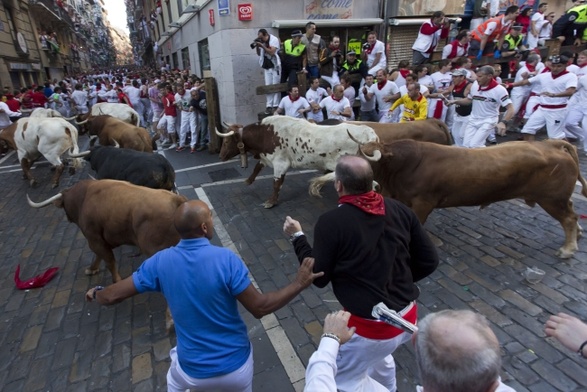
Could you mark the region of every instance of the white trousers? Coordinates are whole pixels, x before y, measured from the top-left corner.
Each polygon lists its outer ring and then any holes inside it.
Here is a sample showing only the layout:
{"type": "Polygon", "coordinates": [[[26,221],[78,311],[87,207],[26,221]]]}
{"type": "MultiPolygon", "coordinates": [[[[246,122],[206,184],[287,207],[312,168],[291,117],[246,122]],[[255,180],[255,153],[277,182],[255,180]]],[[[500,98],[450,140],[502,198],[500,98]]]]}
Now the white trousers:
{"type": "Polygon", "coordinates": [[[530,117],[524,126],[521,132],[524,134],[528,134],[535,135],[537,131],[546,126],[548,137],[550,139],[561,139],[565,138],[565,134],[564,130],[565,126],[565,119],[567,110],[566,108],[554,109],[546,109],[542,107],[539,107],[530,117]]]}
{"type": "Polygon", "coordinates": [[[157,125],[158,130],[159,129],[164,129],[166,130],[168,135],[176,134],[175,133],[175,131],[176,117],[167,115],[163,115],[163,116],[159,121],[157,125]]]}
{"type": "Polygon", "coordinates": [[[514,115],[517,115],[525,101],[528,96],[528,94],[523,94],[511,92],[511,98],[514,109],[514,115]]]}
{"type": "MultiPolygon", "coordinates": [[[[272,68],[270,69],[264,69],[264,75],[265,85],[279,84],[280,82],[279,68],[272,68]]],[[[274,93],[272,94],[266,94],[266,107],[269,108],[278,107],[281,99],[280,93],[274,93]]]]}
{"type": "Polygon", "coordinates": [[[404,332],[394,338],[385,340],[377,340],[365,338],[356,334],[346,343],[340,347],[337,361],[338,371],[335,379],[338,390],[342,392],[394,392],[396,388],[395,363],[392,354],[400,345],[410,340],[411,335],[404,332]]]}
{"type": "Polygon", "coordinates": [[[485,140],[493,133],[498,122],[497,118],[483,119],[469,117],[463,136],[463,147],[470,148],[474,148],[485,147],[485,140]]]}
{"type": "Polygon", "coordinates": [[[539,103],[539,96],[534,95],[529,97],[527,102],[526,105],[525,113],[523,117],[525,120],[529,119],[532,114],[539,103]]]}
{"type": "Polygon", "coordinates": [[[527,46],[530,51],[538,46],[539,37],[538,36],[534,36],[530,31],[527,34],[527,46]]]}
{"type": "Polygon", "coordinates": [[[586,145],[587,137],[587,115],[585,112],[585,110],[577,106],[569,106],[565,122],[565,134],[578,139],[582,148],[585,149],[586,145]]]}
{"type": "Polygon", "coordinates": [[[177,356],[176,347],[172,348],[170,352],[171,364],[167,374],[167,382],[168,392],[186,392],[189,390],[193,392],[202,392],[206,391],[223,392],[252,392],[253,368],[253,354],[251,345],[251,352],[246,362],[238,369],[225,375],[204,379],[193,378],[187,375],[181,368],[177,356]]]}
{"type": "Polygon", "coordinates": [[[393,123],[393,117],[389,112],[384,110],[379,112],[379,123],[393,123]]]}
{"type": "Polygon", "coordinates": [[[193,139],[196,135],[195,133],[196,129],[195,124],[194,112],[182,111],[181,116],[180,130],[179,135],[180,137],[178,146],[183,147],[186,141],[187,133],[190,132],[193,139]]]}
{"type": "Polygon", "coordinates": [[[429,99],[428,100],[428,110],[427,117],[430,118],[436,118],[444,122],[446,120],[447,110],[447,106],[443,103],[441,99],[431,98],[429,99]],[[440,115],[440,117],[435,117],[435,116],[437,105],[442,105],[442,111],[440,115]]]}
{"type": "Polygon", "coordinates": [[[456,146],[463,147],[464,135],[465,128],[467,125],[469,116],[462,116],[455,112],[453,119],[453,124],[451,130],[452,135],[456,146]]]}
{"type": "Polygon", "coordinates": [[[337,71],[333,71],[333,75],[331,76],[329,76],[321,75],[322,80],[323,79],[331,85],[331,88],[333,88],[337,85],[340,84],[340,80],[337,71]]]}

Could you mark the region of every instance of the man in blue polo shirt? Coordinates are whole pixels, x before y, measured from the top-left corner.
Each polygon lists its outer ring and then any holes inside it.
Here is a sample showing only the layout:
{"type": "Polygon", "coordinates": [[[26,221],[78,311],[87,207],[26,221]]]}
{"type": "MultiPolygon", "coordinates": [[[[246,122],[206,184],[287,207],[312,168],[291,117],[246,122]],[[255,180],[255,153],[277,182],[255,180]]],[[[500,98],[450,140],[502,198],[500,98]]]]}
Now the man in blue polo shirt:
{"type": "Polygon", "coordinates": [[[145,261],[133,275],[105,288],[98,286],[85,293],[88,301],[96,300],[101,304],[107,305],[114,304],[137,294],[149,291],[160,291],[165,297],[174,319],[178,345],[170,351],[171,363],[167,376],[168,391],[203,390],[251,392],[253,373],[252,347],[248,338],[247,329],[238,311],[237,301],[256,317],[260,318],[283,307],[323,273],[312,273],[314,261],[310,258],[304,260],[294,281],[280,290],[263,294],[254,287],[248,277],[248,270],[238,256],[228,249],[211,245],[209,240],[213,237],[213,223],[211,211],[203,201],[192,200],[184,203],[175,211],[174,224],[182,239],[176,246],[160,251],[145,261]]]}

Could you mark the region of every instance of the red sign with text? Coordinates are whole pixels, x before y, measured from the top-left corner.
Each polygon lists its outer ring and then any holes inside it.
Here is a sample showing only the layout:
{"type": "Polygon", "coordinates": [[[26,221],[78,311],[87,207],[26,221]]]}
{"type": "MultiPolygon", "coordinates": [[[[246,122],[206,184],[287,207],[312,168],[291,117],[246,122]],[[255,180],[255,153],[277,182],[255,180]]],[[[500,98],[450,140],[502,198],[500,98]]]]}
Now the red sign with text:
{"type": "Polygon", "coordinates": [[[237,8],[238,10],[238,17],[240,21],[251,21],[253,18],[253,13],[252,4],[250,3],[246,3],[244,4],[238,4],[237,8]]]}
{"type": "Polygon", "coordinates": [[[209,11],[209,21],[211,26],[214,26],[215,24],[214,11],[215,10],[211,9],[209,11]]]}

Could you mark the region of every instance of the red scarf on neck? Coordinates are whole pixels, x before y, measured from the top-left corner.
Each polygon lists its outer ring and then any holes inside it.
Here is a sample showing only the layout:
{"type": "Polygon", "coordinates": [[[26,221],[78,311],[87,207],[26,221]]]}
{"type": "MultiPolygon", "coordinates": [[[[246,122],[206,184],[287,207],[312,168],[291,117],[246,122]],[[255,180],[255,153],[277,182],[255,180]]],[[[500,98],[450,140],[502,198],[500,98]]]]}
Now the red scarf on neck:
{"type": "Polygon", "coordinates": [[[536,68],[535,69],[535,65],[527,64],[526,65],[527,69],[531,72],[535,72],[536,68]]]}
{"type": "Polygon", "coordinates": [[[384,82],[378,82],[377,85],[378,89],[381,90],[383,89],[387,82],[387,80],[382,81],[384,82]]]}
{"type": "Polygon", "coordinates": [[[399,72],[402,76],[405,79],[407,75],[411,74],[409,69],[401,69],[400,67],[399,72]]]}
{"type": "Polygon", "coordinates": [[[463,90],[467,85],[467,81],[466,79],[458,85],[455,85],[453,91],[459,92],[463,90]]]}
{"type": "Polygon", "coordinates": [[[350,204],[355,206],[367,213],[375,215],[385,215],[385,208],[384,199],[382,195],[373,191],[371,191],[366,193],[357,195],[347,195],[339,197],[339,204],[350,204]]]}
{"type": "Polygon", "coordinates": [[[297,98],[293,99],[292,100],[291,94],[289,97],[291,102],[292,102],[292,103],[296,101],[300,98],[299,94],[297,98]]]}
{"type": "Polygon", "coordinates": [[[487,86],[482,86],[484,87],[479,86],[479,91],[487,91],[492,89],[499,85],[495,79],[496,78],[492,78],[488,84],[487,86]]]}
{"type": "Polygon", "coordinates": [[[569,73],[566,69],[557,75],[555,75],[551,73],[552,77],[552,79],[555,79],[559,77],[569,73]]]}
{"type": "Polygon", "coordinates": [[[369,45],[369,48],[364,51],[368,54],[368,55],[371,54],[372,50],[373,51],[375,45],[369,45]]]}
{"type": "Polygon", "coordinates": [[[333,93],[331,96],[331,97],[334,101],[338,102],[342,101],[341,100],[344,96],[339,99],[337,99],[334,95],[333,93]]]}
{"type": "Polygon", "coordinates": [[[449,59],[457,57],[457,51],[459,47],[465,48],[464,49],[465,56],[467,54],[469,45],[467,42],[465,45],[461,45],[459,41],[458,40],[454,40],[451,44],[452,49],[451,52],[448,57],[449,59]]]}
{"type": "Polygon", "coordinates": [[[550,68],[549,67],[545,67],[541,73],[544,73],[551,72],[550,68]]]}

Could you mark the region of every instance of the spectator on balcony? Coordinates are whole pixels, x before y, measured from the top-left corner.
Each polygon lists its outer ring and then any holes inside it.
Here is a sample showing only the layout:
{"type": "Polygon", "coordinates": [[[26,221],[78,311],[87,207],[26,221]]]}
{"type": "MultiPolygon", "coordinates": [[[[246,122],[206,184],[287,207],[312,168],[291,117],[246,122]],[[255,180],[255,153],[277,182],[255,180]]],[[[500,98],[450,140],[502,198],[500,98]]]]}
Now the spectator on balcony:
{"type": "Polygon", "coordinates": [[[494,57],[497,59],[501,58],[501,53],[500,49],[503,43],[504,39],[515,19],[519,14],[519,6],[511,6],[506,9],[506,14],[488,20],[480,25],[478,28],[472,31],[471,42],[469,48],[469,55],[476,56],[478,60],[483,56],[493,52],[495,48],[499,48],[495,52],[494,57]],[[495,46],[494,41],[498,40],[498,45],[495,46]]]}
{"type": "Polygon", "coordinates": [[[448,44],[443,48],[442,55],[442,59],[451,59],[466,56],[468,52],[469,44],[471,37],[471,33],[467,30],[461,30],[452,42],[448,44]]]}
{"type": "Polygon", "coordinates": [[[49,49],[48,40],[48,36],[46,32],[47,31],[42,31],[40,35],[39,36],[39,41],[43,50],[47,50],[49,49]]]}
{"type": "Polygon", "coordinates": [[[442,11],[437,11],[432,14],[431,19],[423,23],[419,31],[417,38],[412,47],[413,55],[412,64],[416,66],[429,61],[431,55],[441,39],[447,38],[449,32],[450,24],[448,19],[442,11]]]}
{"type": "Polygon", "coordinates": [[[57,39],[57,35],[55,31],[48,36],[47,41],[49,45],[49,48],[53,54],[60,53],[60,48],[57,39]]]}

